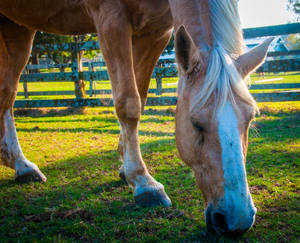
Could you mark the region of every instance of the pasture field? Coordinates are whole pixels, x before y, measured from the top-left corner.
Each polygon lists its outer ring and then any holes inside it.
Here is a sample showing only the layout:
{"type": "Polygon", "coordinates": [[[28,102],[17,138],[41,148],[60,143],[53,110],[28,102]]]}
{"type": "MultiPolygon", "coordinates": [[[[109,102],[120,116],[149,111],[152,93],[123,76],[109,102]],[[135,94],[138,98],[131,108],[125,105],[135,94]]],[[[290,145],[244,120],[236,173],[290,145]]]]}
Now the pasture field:
{"type": "Polygon", "coordinates": [[[46,184],[37,183],[17,184],[13,179],[14,171],[0,166],[0,242],[176,242],[299,242],[300,228],[299,222],[300,164],[300,102],[285,102],[281,103],[260,103],[261,114],[253,124],[250,133],[247,169],[249,186],[258,211],[254,227],[242,237],[230,238],[226,236],[219,237],[205,231],[204,212],[204,202],[200,191],[196,188],[194,176],[191,171],[179,158],[175,143],[174,128],[174,107],[146,107],[140,126],[140,139],[143,156],[152,175],[165,186],[166,191],[174,204],[169,208],[160,207],[145,209],[136,206],[133,201],[132,190],[118,178],[118,169],[121,164],[116,151],[119,133],[119,127],[112,108],[87,108],[83,110],[63,109],[16,110],[16,124],[21,145],[27,158],[35,162],[48,178],[46,184]]]}
{"type": "MultiPolygon", "coordinates": [[[[266,73],[264,77],[260,77],[256,74],[251,75],[251,84],[267,84],[290,83],[300,83],[300,72],[289,72],[287,73],[266,73]],[[279,79],[281,80],[267,81],[271,79],[279,79]],[[257,83],[255,82],[265,80],[265,82],[257,83]]],[[[28,92],[54,91],[74,91],[74,82],[28,82],[28,92]]],[[[177,88],[178,77],[174,78],[162,78],[162,88],[177,88]]],[[[71,98],[75,97],[71,95],[57,95],[55,96],[30,96],[29,99],[48,99],[71,98]]],[[[96,81],[93,88],[99,90],[104,89],[111,89],[110,81],[96,81]]],[[[278,92],[279,90],[260,90],[252,90],[251,93],[270,92],[278,92]]],[[[150,89],[156,89],[156,80],[152,79],[150,83],[150,89]]],[[[18,89],[19,93],[24,91],[22,82],[20,84],[18,89]]],[[[89,82],[85,82],[85,87],[88,97],[89,82]]],[[[162,96],[174,96],[177,94],[167,93],[163,93],[162,96]]],[[[102,98],[106,97],[111,97],[111,95],[97,95],[96,97],[102,98]]],[[[18,96],[17,99],[24,99],[24,96],[18,96]]],[[[149,96],[155,97],[155,94],[149,94],[149,96]]]]}

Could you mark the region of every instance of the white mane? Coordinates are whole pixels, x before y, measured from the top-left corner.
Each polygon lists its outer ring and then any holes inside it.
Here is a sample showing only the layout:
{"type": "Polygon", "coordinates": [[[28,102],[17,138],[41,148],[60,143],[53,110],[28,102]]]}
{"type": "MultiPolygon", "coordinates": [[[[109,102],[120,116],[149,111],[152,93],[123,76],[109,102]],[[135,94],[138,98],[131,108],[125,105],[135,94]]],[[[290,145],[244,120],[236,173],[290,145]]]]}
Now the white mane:
{"type": "Polygon", "coordinates": [[[236,104],[234,96],[237,95],[251,105],[256,106],[255,101],[249,92],[246,82],[243,81],[234,64],[234,60],[243,53],[244,43],[241,26],[236,0],[210,0],[210,11],[212,30],[214,45],[210,54],[204,85],[201,91],[192,104],[191,109],[193,109],[196,104],[198,109],[204,106],[212,95],[214,95],[216,102],[215,113],[218,110],[223,108],[227,100],[229,99],[233,106],[236,104]]]}

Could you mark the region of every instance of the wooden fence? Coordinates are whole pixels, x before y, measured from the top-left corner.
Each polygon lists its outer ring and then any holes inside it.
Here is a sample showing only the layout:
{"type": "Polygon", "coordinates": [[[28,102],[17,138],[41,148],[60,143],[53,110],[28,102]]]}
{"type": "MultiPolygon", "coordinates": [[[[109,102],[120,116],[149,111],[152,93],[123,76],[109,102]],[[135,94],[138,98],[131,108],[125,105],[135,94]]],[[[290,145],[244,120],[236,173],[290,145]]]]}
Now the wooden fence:
{"type": "MultiPolygon", "coordinates": [[[[95,71],[95,66],[105,66],[105,63],[87,63],[88,71],[84,71],[80,62],[80,50],[92,50],[100,48],[98,42],[93,42],[89,41],[84,43],[67,43],[63,44],[63,51],[69,50],[72,54],[71,72],[66,72],[62,73],[58,72],[22,74],[20,82],[23,83],[24,91],[17,94],[26,98],[25,100],[16,100],[15,107],[60,107],[99,106],[113,106],[113,102],[111,98],[91,98],[97,94],[111,94],[111,90],[96,90],[92,87],[94,82],[100,80],[109,80],[107,70],[95,71]],[[75,87],[75,91],[54,91],[32,92],[28,91],[27,82],[73,82],[75,87]],[[31,96],[48,96],[50,95],[75,95],[74,99],[50,99],[44,100],[38,99],[34,100],[28,99],[31,96]],[[89,98],[85,98],[81,88],[85,81],[88,81],[90,85],[88,92],[89,98]]],[[[170,67],[156,67],[153,73],[152,77],[156,79],[156,89],[149,89],[149,93],[153,93],[157,95],[156,97],[149,97],[147,101],[147,105],[157,105],[161,106],[166,105],[175,105],[177,101],[177,97],[173,96],[160,96],[164,93],[175,93],[177,88],[162,88],[162,78],[177,77],[177,70],[174,64],[170,67]]],[[[282,35],[294,33],[300,33],[300,23],[267,27],[244,29],[244,38],[250,38],[262,36],[282,35]]],[[[300,51],[295,51],[291,52],[273,52],[268,53],[268,57],[285,56],[296,56],[296,58],[289,59],[282,63],[274,61],[268,64],[268,71],[300,71],[300,58],[299,60],[300,51]]],[[[287,92],[254,93],[253,96],[258,102],[273,101],[296,101],[300,100],[300,91],[285,91],[287,92]]],[[[300,83],[294,83],[290,84],[274,84],[252,85],[251,90],[263,89],[265,90],[272,89],[300,89],[300,83]]],[[[32,68],[36,69],[38,67],[28,65],[28,69],[32,68]]],[[[43,51],[43,46],[39,46],[39,50],[43,51]]],[[[169,60],[170,63],[174,63],[176,60],[169,60]]],[[[58,67],[54,65],[49,67],[58,67]]]]}

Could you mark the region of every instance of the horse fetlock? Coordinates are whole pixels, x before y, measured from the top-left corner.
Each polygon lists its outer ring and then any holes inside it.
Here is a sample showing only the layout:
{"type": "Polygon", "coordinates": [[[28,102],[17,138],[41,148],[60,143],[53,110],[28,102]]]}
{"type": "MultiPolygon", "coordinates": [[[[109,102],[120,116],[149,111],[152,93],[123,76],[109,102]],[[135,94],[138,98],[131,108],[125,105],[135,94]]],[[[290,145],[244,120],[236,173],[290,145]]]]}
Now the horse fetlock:
{"type": "Polygon", "coordinates": [[[37,181],[45,182],[47,179],[44,175],[35,164],[29,161],[25,158],[19,158],[15,163],[15,180],[20,182],[37,181]]]}

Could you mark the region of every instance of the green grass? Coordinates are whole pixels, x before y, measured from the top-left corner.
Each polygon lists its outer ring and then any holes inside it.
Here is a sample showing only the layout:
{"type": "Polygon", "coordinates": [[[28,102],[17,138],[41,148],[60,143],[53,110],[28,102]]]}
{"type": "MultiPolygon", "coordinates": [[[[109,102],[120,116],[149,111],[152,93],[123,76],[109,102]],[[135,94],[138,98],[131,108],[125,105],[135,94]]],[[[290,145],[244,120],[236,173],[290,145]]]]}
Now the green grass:
{"type": "Polygon", "coordinates": [[[251,84],[255,84],[256,81],[268,79],[278,78],[282,78],[284,79],[275,81],[267,82],[262,82],[266,84],[288,83],[299,83],[300,81],[300,73],[298,72],[288,72],[286,73],[267,73],[266,72],[265,77],[259,77],[256,73],[251,75],[251,84]]]}
{"type": "Polygon", "coordinates": [[[179,158],[174,139],[174,107],[168,108],[148,107],[142,118],[140,129],[140,139],[143,156],[152,175],[163,184],[173,203],[171,208],[160,207],[148,209],[139,208],[134,203],[131,189],[118,178],[118,169],[121,164],[116,150],[119,133],[119,127],[112,108],[89,108],[82,112],[70,109],[60,109],[54,110],[46,109],[23,111],[16,111],[16,122],[20,143],[27,158],[35,162],[49,179],[45,184],[38,183],[18,184],[13,181],[13,170],[0,166],[0,242],[73,242],[77,241],[92,242],[298,242],[300,233],[299,222],[299,189],[300,119],[300,102],[287,102],[285,103],[260,103],[261,114],[253,124],[250,134],[247,169],[249,186],[258,210],[256,222],[251,231],[239,238],[219,237],[205,232],[204,212],[204,203],[200,191],[196,188],[194,176],[191,171],[179,158]]]}

